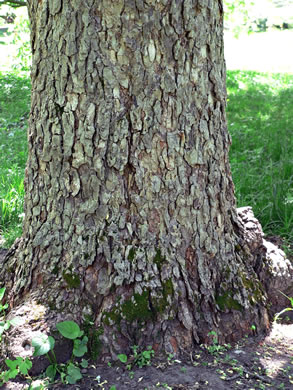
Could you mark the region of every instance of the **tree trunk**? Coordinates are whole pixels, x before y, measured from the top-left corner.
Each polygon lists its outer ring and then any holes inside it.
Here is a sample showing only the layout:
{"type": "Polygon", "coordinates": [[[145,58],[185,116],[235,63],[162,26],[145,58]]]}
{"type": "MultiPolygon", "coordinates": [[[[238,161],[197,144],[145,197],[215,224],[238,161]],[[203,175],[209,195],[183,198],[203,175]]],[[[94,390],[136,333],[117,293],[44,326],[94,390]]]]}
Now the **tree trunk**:
{"type": "Polygon", "coordinates": [[[257,274],[261,261],[261,252],[253,253],[246,243],[236,213],[234,191],[228,159],[230,142],[225,117],[226,101],[222,1],[182,0],[29,0],[33,57],[32,78],[32,101],[29,131],[29,154],[25,182],[26,193],[23,237],[7,257],[2,278],[15,305],[32,296],[55,311],[69,314],[80,321],[85,314],[91,314],[102,331],[103,353],[125,352],[130,345],[151,345],[175,353],[181,350],[190,351],[195,343],[206,341],[211,330],[216,331],[221,342],[235,340],[250,332],[253,323],[259,332],[267,328],[266,296],[257,274]]]}

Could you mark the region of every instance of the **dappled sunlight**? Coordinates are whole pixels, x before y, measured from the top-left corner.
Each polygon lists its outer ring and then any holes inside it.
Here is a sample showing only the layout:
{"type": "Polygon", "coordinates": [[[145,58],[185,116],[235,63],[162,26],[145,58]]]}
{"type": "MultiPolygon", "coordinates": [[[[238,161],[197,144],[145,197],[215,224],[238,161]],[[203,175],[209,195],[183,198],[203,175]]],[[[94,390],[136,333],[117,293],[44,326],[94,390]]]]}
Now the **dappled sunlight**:
{"type": "MultiPolygon", "coordinates": [[[[293,324],[289,324],[289,325],[284,324],[274,323],[272,328],[271,335],[272,339],[284,339],[292,342],[293,344],[293,324]]],[[[293,345],[292,343],[292,347],[293,349],[293,345]]]]}
{"type": "Polygon", "coordinates": [[[273,379],[277,378],[278,375],[282,375],[283,371],[287,369],[285,368],[291,363],[293,352],[293,324],[287,325],[274,322],[270,333],[265,340],[263,347],[264,355],[260,357],[259,362],[267,372],[269,377],[273,379]]]}

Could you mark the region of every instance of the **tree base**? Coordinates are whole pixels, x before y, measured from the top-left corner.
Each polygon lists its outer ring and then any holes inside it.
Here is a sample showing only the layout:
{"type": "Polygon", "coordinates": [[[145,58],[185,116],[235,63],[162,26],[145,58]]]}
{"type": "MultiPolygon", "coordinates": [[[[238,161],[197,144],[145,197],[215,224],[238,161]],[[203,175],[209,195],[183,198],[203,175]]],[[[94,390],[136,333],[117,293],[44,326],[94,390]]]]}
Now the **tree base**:
{"type": "MultiPolygon", "coordinates": [[[[235,225],[238,233],[241,252],[246,254],[252,274],[257,275],[261,290],[249,289],[255,292],[262,291],[262,295],[258,297],[259,301],[254,302],[254,297],[248,297],[247,301],[251,303],[247,309],[240,308],[232,296],[224,295],[216,298],[215,307],[210,306],[210,302],[202,302],[201,308],[206,310],[193,316],[188,297],[181,297],[177,304],[180,308],[175,316],[171,305],[166,313],[154,309],[151,294],[136,294],[133,288],[121,286],[99,302],[99,312],[94,311],[95,306],[90,303],[87,295],[77,294],[77,289],[51,289],[38,286],[20,296],[11,296],[11,285],[6,273],[6,284],[11,310],[8,317],[20,316],[26,320],[25,325],[12,329],[6,337],[1,356],[18,357],[32,356],[31,339],[36,332],[41,331],[51,335],[54,331],[56,323],[66,320],[73,320],[81,324],[87,319],[91,318],[95,324],[91,331],[92,336],[96,338],[95,348],[100,360],[117,359],[117,353],[130,353],[132,345],[137,345],[143,348],[150,345],[157,351],[163,351],[177,355],[191,352],[196,344],[210,344],[214,340],[211,331],[216,332],[219,343],[232,343],[245,336],[268,331],[270,326],[269,316],[286,307],[289,303],[278,291],[293,295],[292,286],[293,267],[279,248],[263,239],[263,233],[259,223],[254,217],[250,207],[238,209],[238,219],[235,225]],[[115,309],[114,297],[125,295],[125,299],[120,312],[115,309]],[[52,308],[52,302],[57,299],[66,303],[62,308],[52,308]],[[135,305],[147,312],[136,315],[134,309],[135,305]]],[[[7,254],[3,264],[5,268],[16,264],[18,251],[22,241],[18,241],[7,254]]],[[[57,348],[66,352],[65,360],[70,354],[70,347],[65,340],[61,339],[57,341],[57,348]]],[[[160,302],[168,307],[168,300],[160,302]]]]}

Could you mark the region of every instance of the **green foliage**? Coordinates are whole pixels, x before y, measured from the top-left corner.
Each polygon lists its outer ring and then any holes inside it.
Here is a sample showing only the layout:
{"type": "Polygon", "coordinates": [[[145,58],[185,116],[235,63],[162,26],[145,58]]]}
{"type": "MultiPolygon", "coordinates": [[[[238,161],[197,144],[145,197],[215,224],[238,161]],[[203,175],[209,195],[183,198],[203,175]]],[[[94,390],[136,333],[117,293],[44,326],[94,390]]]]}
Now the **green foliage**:
{"type": "Polygon", "coordinates": [[[30,38],[30,32],[29,21],[27,13],[19,15],[15,20],[11,28],[12,34],[12,39],[11,44],[16,45],[16,55],[14,61],[13,67],[15,70],[26,71],[26,72],[30,70],[32,57],[31,53],[30,38]]]}
{"type": "Polygon", "coordinates": [[[134,355],[135,363],[139,368],[141,368],[145,366],[150,366],[151,364],[151,360],[154,355],[154,351],[151,346],[147,347],[147,350],[145,350],[139,353],[137,352],[138,348],[137,346],[132,346],[134,355]]]}
{"type": "MultiPolygon", "coordinates": [[[[3,305],[0,302],[0,316],[8,307],[8,304],[7,303],[3,305]]],[[[4,296],[6,289],[5,287],[4,287],[0,289],[0,301],[1,302],[4,296]]]]}
{"type": "MultiPolygon", "coordinates": [[[[24,359],[18,356],[15,360],[6,359],[5,363],[9,369],[0,372],[0,386],[11,379],[15,378],[18,374],[22,374],[26,376],[28,375],[28,370],[31,368],[32,364],[28,358],[24,359]]],[[[22,325],[23,321],[21,317],[16,317],[11,320],[5,320],[5,312],[8,307],[8,303],[2,304],[6,289],[7,288],[3,287],[0,290],[0,341],[1,343],[3,333],[8,330],[12,326],[22,325]]]]}
{"type": "Polygon", "coordinates": [[[81,340],[79,339],[74,340],[74,342],[73,355],[77,357],[82,357],[87,351],[87,345],[88,339],[85,335],[81,340]]]}
{"type": "Polygon", "coordinates": [[[232,146],[230,152],[230,160],[238,207],[250,205],[253,209],[256,217],[261,223],[265,233],[283,236],[289,242],[293,242],[293,166],[292,162],[293,148],[293,139],[291,135],[293,107],[290,103],[293,99],[293,75],[285,74],[266,74],[250,71],[227,71],[228,104],[227,111],[229,130],[232,136],[232,146]]]}
{"type": "Polygon", "coordinates": [[[100,337],[104,332],[103,328],[101,327],[96,328],[95,326],[94,319],[90,316],[85,316],[85,319],[82,325],[82,329],[84,330],[85,334],[88,338],[88,344],[87,342],[89,357],[93,360],[97,360],[98,357],[102,346],[102,341],[101,343],[100,337]]]}
{"type": "MultiPolygon", "coordinates": [[[[138,346],[135,345],[131,347],[133,351],[133,356],[129,364],[127,364],[126,368],[130,370],[135,365],[136,365],[140,368],[151,365],[151,360],[154,355],[154,351],[151,346],[148,346],[147,349],[140,352],[138,352],[138,346]]],[[[118,354],[117,356],[120,361],[124,364],[128,363],[128,358],[126,354],[118,354]]]]}
{"type": "Polygon", "coordinates": [[[16,237],[20,236],[22,231],[21,225],[22,225],[24,191],[23,183],[24,171],[27,158],[27,147],[26,132],[27,126],[25,121],[28,115],[30,107],[30,82],[28,78],[24,78],[14,74],[4,74],[0,72],[0,235],[4,237],[6,241],[4,246],[8,247],[12,244],[16,237]]]}
{"type": "Polygon", "coordinates": [[[2,4],[3,5],[7,5],[5,4],[9,5],[9,6],[14,8],[23,7],[27,5],[27,2],[22,0],[0,0],[0,8],[2,4]]]}
{"type": "Polygon", "coordinates": [[[41,333],[39,335],[34,337],[32,340],[32,347],[34,347],[34,356],[41,356],[48,353],[50,351],[54,348],[55,342],[54,338],[41,333]]]}
{"type": "Polygon", "coordinates": [[[78,324],[72,321],[65,321],[57,324],[56,327],[63,337],[73,340],[76,339],[84,334],[84,332],[80,330],[78,324]]]}
{"type": "Polygon", "coordinates": [[[126,363],[127,361],[127,355],[123,354],[118,354],[117,356],[119,360],[123,363],[126,363]]]}
{"type": "Polygon", "coordinates": [[[72,363],[69,363],[67,367],[66,383],[70,384],[74,384],[79,380],[83,377],[82,376],[80,369],[72,363]]]}
{"type": "Polygon", "coordinates": [[[0,385],[2,385],[12,379],[16,378],[17,375],[21,374],[25,376],[28,376],[28,371],[32,366],[32,362],[27,358],[18,357],[14,360],[6,359],[5,362],[8,368],[8,370],[2,371],[0,374],[0,385]]]}
{"type": "Polygon", "coordinates": [[[224,12],[225,26],[231,30],[237,36],[243,31],[247,31],[247,26],[248,28],[250,18],[249,15],[252,7],[255,1],[249,0],[224,0],[224,12]]]}
{"type": "Polygon", "coordinates": [[[290,4],[284,4],[280,7],[277,6],[273,0],[224,0],[224,10],[225,28],[233,32],[236,37],[243,32],[247,33],[254,32],[266,31],[269,29],[276,28],[280,29],[285,28],[293,28],[293,18],[290,4]]]}
{"type": "MultiPolygon", "coordinates": [[[[87,351],[87,346],[88,338],[85,336],[81,339],[84,333],[74,321],[64,321],[56,324],[56,327],[62,336],[73,341],[73,349],[71,358],[68,364],[58,364],[54,351],[55,340],[52,336],[48,336],[42,333],[34,338],[31,345],[35,348],[34,352],[34,356],[46,355],[50,362],[51,363],[46,370],[46,376],[53,382],[58,372],[61,378],[61,381],[66,384],[74,384],[82,378],[81,371],[77,363],[73,362],[74,357],[83,357],[87,351]]],[[[83,369],[88,366],[87,360],[83,359],[80,364],[83,369]]]]}
{"type": "Polygon", "coordinates": [[[231,348],[231,345],[229,344],[220,345],[218,342],[218,337],[216,332],[214,331],[210,331],[208,334],[208,336],[212,337],[212,341],[211,345],[201,345],[212,355],[216,355],[217,357],[220,353],[221,354],[231,348]]]}

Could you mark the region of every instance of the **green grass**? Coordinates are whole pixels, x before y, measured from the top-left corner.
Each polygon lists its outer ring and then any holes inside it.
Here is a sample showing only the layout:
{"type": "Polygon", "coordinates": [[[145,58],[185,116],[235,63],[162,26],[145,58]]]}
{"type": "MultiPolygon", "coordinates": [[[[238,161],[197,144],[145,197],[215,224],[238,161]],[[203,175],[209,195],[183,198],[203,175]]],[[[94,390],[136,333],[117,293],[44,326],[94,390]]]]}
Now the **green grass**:
{"type": "MultiPolygon", "coordinates": [[[[230,156],[233,178],[235,184],[238,206],[251,206],[256,216],[260,221],[265,232],[282,236],[289,242],[293,243],[293,128],[293,75],[282,74],[264,74],[251,71],[228,71],[227,80],[227,86],[229,98],[227,111],[229,128],[233,141],[230,156]]],[[[5,246],[9,246],[17,236],[21,234],[21,215],[23,211],[23,175],[27,156],[26,145],[26,119],[29,111],[30,83],[28,78],[22,78],[16,75],[0,73],[0,227],[0,234],[6,239],[5,246]]]]}
{"type": "Polygon", "coordinates": [[[0,235],[4,237],[5,241],[5,246],[10,246],[13,242],[21,233],[21,227],[23,208],[23,202],[24,194],[23,181],[25,165],[27,157],[27,143],[26,138],[27,124],[30,102],[30,82],[28,78],[23,78],[15,74],[6,74],[0,73],[0,175],[0,235]]]}
{"type": "Polygon", "coordinates": [[[293,104],[293,75],[283,74],[264,74],[251,71],[229,71],[227,82],[228,95],[229,99],[227,112],[229,129],[232,135],[233,142],[230,154],[230,158],[234,183],[236,188],[236,194],[239,206],[251,205],[256,216],[260,221],[265,232],[282,236],[292,243],[293,239],[293,104]]]}

